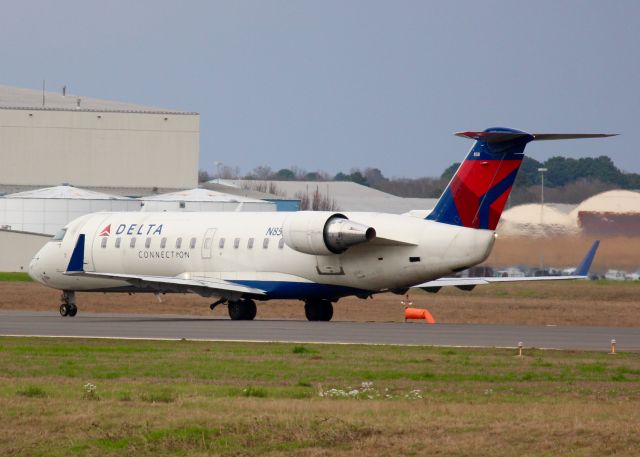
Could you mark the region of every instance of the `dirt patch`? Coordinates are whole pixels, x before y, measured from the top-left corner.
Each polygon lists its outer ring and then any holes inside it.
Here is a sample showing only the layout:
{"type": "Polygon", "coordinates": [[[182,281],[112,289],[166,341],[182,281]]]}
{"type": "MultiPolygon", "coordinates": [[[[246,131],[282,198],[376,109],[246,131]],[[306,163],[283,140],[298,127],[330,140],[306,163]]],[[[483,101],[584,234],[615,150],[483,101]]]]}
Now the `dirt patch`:
{"type": "MultiPolygon", "coordinates": [[[[596,237],[578,236],[559,236],[550,238],[499,236],[490,256],[484,264],[495,267],[502,267],[518,265],[538,266],[542,264],[548,267],[575,267],[585,254],[596,237]]],[[[606,237],[602,239],[592,267],[592,272],[603,273],[609,269],[625,269],[629,271],[635,271],[640,268],[640,237],[606,237]]]]}
{"type": "MultiPolygon", "coordinates": [[[[436,294],[425,293],[421,291],[413,292],[410,297],[413,306],[427,308],[439,323],[478,323],[548,325],[640,326],[637,299],[640,289],[640,284],[627,282],[621,283],[605,283],[589,281],[574,281],[538,284],[498,284],[479,287],[469,293],[453,289],[444,289],[436,294]]],[[[227,317],[227,307],[220,306],[211,312],[208,305],[213,301],[193,294],[169,294],[161,296],[161,301],[151,294],[93,293],[78,293],[77,298],[80,313],[91,312],[174,314],[227,317]]],[[[350,297],[344,298],[335,304],[334,320],[390,322],[402,322],[405,308],[401,303],[404,297],[392,294],[381,294],[366,300],[350,297]]],[[[13,310],[54,311],[58,309],[60,292],[35,283],[0,282],[0,309],[13,310]]],[[[262,303],[258,302],[258,319],[305,319],[302,301],[273,300],[262,303]]]]}

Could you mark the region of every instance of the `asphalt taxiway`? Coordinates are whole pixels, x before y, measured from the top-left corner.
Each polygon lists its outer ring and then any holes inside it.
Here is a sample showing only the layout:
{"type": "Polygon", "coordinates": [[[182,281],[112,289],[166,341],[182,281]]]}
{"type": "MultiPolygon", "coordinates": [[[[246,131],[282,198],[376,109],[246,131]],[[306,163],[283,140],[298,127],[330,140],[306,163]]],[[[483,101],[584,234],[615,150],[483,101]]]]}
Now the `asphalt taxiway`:
{"type": "Polygon", "coordinates": [[[284,320],[232,321],[227,319],[170,315],[108,314],[79,313],[75,318],[64,317],[52,312],[1,311],[0,316],[0,335],[27,336],[152,339],[186,339],[191,340],[366,344],[425,345],[461,347],[516,347],[520,341],[526,347],[605,351],[610,351],[610,339],[615,339],[619,351],[640,351],[640,328],[618,327],[519,326],[513,325],[455,324],[394,323],[352,322],[315,322],[284,320]]]}

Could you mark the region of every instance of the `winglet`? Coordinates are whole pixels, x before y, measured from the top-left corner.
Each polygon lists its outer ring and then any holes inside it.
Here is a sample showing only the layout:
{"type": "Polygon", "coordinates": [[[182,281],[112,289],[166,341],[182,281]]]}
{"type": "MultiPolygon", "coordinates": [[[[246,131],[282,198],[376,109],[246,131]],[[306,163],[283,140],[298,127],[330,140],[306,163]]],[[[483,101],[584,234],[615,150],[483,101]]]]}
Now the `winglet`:
{"type": "Polygon", "coordinates": [[[79,273],[84,271],[84,258],[85,238],[85,234],[80,234],[77,241],[72,253],[71,258],[67,267],[67,273],[79,273]]]}
{"type": "Polygon", "coordinates": [[[591,266],[600,242],[599,240],[595,240],[593,244],[589,250],[586,255],[578,266],[575,271],[575,275],[582,276],[588,276],[589,272],[591,266]]]}

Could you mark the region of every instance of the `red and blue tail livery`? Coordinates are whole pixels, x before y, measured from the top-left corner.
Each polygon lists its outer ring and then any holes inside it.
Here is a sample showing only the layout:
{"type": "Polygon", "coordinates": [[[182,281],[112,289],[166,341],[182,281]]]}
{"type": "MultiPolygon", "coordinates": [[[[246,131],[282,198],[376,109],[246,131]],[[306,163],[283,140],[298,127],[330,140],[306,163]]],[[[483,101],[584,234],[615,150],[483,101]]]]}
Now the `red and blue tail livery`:
{"type": "Polygon", "coordinates": [[[462,163],[433,210],[426,219],[448,224],[479,229],[495,230],[510,193],[523,159],[525,146],[531,141],[540,140],[591,138],[612,136],[607,134],[532,134],[512,129],[498,127],[479,132],[460,132],[455,135],[476,140],[467,157],[462,163]]]}

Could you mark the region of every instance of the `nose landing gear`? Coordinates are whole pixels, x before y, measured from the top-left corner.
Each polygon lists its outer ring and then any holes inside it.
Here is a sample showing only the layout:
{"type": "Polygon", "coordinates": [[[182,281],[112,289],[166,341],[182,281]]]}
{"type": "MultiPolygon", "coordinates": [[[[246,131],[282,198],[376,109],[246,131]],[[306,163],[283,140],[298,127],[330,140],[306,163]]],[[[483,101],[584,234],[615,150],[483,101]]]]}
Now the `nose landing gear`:
{"type": "Polygon", "coordinates": [[[59,309],[60,315],[64,317],[74,317],[77,313],[78,309],[75,303],[75,291],[63,291],[61,299],[62,303],[59,309]]]}

